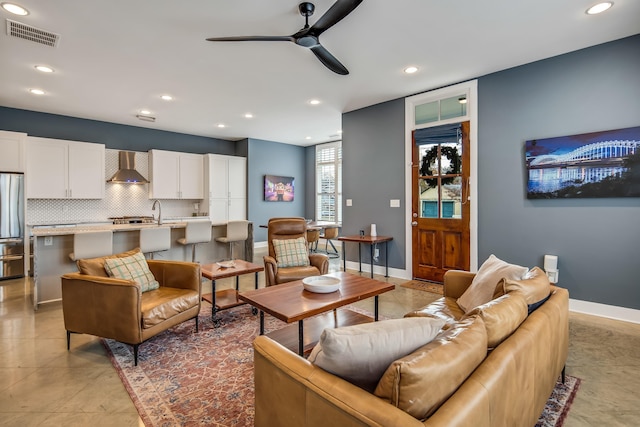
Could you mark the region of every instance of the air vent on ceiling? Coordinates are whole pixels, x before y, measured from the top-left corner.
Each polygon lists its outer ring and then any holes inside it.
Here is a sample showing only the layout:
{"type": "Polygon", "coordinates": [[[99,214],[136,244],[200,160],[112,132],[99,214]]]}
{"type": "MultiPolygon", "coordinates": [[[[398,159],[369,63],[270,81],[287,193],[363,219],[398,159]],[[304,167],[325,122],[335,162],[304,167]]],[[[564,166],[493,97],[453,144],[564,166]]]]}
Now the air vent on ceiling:
{"type": "Polygon", "coordinates": [[[53,47],[57,47],[58,42],[60,38],[60,35],[15,21],[7,19],[7,34],[11,36],[53,47]]]}

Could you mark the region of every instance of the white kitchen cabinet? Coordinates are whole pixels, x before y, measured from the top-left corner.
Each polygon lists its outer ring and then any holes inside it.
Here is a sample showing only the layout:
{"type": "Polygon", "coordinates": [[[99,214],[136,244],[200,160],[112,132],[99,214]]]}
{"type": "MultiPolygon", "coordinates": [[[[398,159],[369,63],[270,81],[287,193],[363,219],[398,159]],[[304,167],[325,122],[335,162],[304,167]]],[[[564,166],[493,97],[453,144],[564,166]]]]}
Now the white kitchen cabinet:
{"type": "Polygon", "coordinates": [[[34,199],[103,199],[105,191],[105,145],[100,144],[33,137],[27,137],[26,188],[27,198],[34,199]]]}
{"type": "Polygon", "coordinates": [[[149,167],[150,173],[149,198],[160,199],[189,199],[198,200],[204,198],[204,171],[203,156],[199,154],[184,153],[160,150],[149,150],[149,167]]]}
{"type": "Polygon", "coordinates": [[[208,154],[205,157],[205,194],[204,207],[200,210],[208,209],[209,216],[212,221],[222,221],[247,219],[246,205],[247,195],[247,173],[246,158],[242,157],[208,154]]]}
{"type": "Polygon", "coordinates": [[[0,131],[0,172],[24,172],[25,168],[24,153],[25,151],[24,144],[27,134],[23,133],[6,131],[0,131]]]}

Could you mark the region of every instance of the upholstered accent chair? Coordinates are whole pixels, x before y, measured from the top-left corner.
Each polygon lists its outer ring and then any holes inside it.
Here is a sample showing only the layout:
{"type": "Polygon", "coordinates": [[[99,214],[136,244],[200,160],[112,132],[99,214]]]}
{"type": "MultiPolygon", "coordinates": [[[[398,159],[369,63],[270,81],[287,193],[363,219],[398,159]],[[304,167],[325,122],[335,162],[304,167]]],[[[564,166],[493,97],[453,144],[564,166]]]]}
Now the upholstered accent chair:
{"type": "Polygon", "coordinates": [[[268,223],[268,237],[269,255],[264,257],[266,286],[270,286],[297,280],[310,276],[321,275],[328,273],[329,261],[325,254],[308,254],[308,244],[306,238],[307,224],[305,218],[271,218],[268,223]],[[291,255],[297,249],[298,256],[289,257],[285,260],[282,247],[286,247],[287,255],[291,255]],[[304,256],[301,254],[304,249],[304,256]]]}

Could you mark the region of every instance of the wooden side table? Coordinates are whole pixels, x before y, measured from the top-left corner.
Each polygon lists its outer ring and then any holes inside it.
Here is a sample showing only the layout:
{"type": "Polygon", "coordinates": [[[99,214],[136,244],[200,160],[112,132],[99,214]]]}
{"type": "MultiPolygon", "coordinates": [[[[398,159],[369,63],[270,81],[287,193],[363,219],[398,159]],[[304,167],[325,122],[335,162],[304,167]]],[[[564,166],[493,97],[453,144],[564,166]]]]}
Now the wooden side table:
{"type": "Polygon", "coordinates": [[[370,249],[371,278],[373,278],[374,254],[374,246],[378,243],[384,243],[385,253],[385,277],[388,277],[388,250],[387,246],[389,241],[393,240],[393,237],[389,236],[371,236],[367,235],[363,236],[357,235],[352,235],[350,236],[344,236],[338,237],[338,241],[342,241],[343,265],[343,270],[346,271],[346,261],[345,242],[354,242],[358,243],[359,265],[359,272],[362,272],[361,249],[361,244],[365,244],[369,245],[370,249]]]}
{"type": "Polygon", "coordinates": [[[212,293],[206,294],[202,296],[202,300],[206,301],[212,304],[212,319],[217,327],[217,322],[215,318],[217,311],[231,308],[247,303],[238,299],[239,283],[239,275],[255,273],[255,289],[258,289],[258,273],[265,270],[263,266],[251,263],[243,260],[233,260],[234,266],[225,268],[216,263],[207,264],[201,265],[201,272],[202,276],[212,281],[212,293]],[[236,282],[235,289],[229,289],[216,291],[216,280],[231,277],[236,277],[236,282]]]}

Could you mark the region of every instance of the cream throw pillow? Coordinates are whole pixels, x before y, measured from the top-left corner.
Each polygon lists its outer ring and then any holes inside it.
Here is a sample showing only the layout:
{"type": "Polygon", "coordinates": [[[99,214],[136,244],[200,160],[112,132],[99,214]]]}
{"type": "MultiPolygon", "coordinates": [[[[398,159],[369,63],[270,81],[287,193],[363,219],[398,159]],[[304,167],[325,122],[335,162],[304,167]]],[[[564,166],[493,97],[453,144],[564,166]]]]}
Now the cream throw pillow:
{"type": "Polygon", "coordinates": [[[476,274],[471,284],[456,302],[467,314],[476,307],[490,301],[493,297],[499,283],[503,278],[520,280],[528,270],[527,267],[506,263],[492,254],[482,265],[476,274]]]}
{"type": "Polygon", "coordinates": [[[159,283],[155,278],[150,270],[143,254],[139,252],[131,256],[118,258],[109,258],[105,259],[105,269],[111,278],[112,277],[127,280],[132,280],[140,284],[141,292],[145,292],[159,288],[159,283]]]}
{"type": "Polygon", "coordinates": [[[273,239],[272,242],[276,256],[277,263],[278,267],[286,268],[284,267],[306,266],[310,265],[307,244],[305,237],[300,237],[295,239],[273,239]]]}
{"type": "Polygon", "coordinates": [[[311,352],[308,360],[321,368],[350,382],[368,391],[373,392],[380,378],[391,363],[395,360],[408,354],[432,340],[441,330],[445,323],[442,319],[415,317],[389,320],[324,330],[318,343],[311,352]]]}

